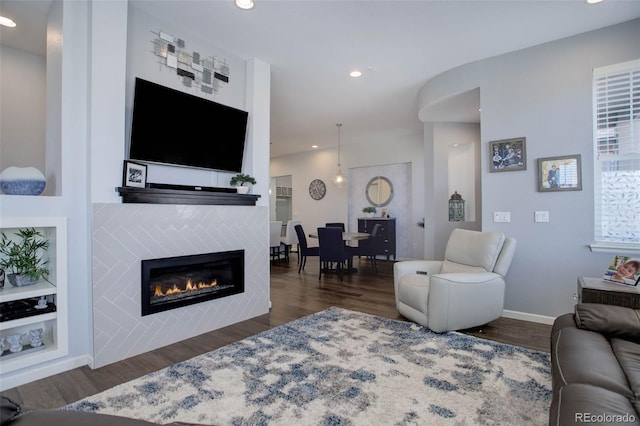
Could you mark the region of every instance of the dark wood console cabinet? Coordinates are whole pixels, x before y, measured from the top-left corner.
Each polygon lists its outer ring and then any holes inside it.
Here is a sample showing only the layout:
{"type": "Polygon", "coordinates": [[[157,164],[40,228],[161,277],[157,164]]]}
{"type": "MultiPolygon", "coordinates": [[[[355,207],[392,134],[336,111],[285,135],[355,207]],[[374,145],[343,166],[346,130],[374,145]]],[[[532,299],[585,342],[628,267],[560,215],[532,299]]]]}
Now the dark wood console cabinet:
{"type": "Polygon", "coordinates": [[[370,243],[375,244],[377,255],[385,255],[388,261],[392,255],[395,261],[396,258],[396,218],[358,218],[358,232],[363,232],[370,233],[376,224],[381,224],[381,230],[383,238],[369,241],[370,240],[363,240],[358,243],[370,243]]]}

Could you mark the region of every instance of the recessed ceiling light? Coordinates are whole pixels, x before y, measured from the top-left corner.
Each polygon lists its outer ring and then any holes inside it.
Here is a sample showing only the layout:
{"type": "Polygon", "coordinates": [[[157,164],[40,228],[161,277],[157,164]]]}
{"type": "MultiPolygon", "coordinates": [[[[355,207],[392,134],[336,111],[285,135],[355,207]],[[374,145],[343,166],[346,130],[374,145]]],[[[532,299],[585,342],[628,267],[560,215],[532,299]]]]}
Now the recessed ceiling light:
{"type": "Polygon", "coordinates": [[[0,25],[6,26],[11,28],[16,27],[16,23],[11,19],[3,16],[0,16],[0,25]]]}
{"type": "Polygon", "coordinates": [[[349,75],[352,77],[356,78],[361,76],[362,74],[363,73],[357,70],[353,70],[355,71],[351,71],[349,75]]]}
{"type": "Polygon", "coordinates": [[[604,0],[587,0],[587,3],[590,4],[595,4],[600,2],[604,0]]]}
{"type": "Polygon", "coordinates": [[[235,2],[236,6],[242,9],[249,10],[247,9],[252,9],[254,6],[254,1],[252,0],[235,0],[235,2]]]}
{"type": "Polygon", "coordinates": [[[318,147],[318,145],[312,145],[313,150],[314,149],[317,149],[318,147]]]}

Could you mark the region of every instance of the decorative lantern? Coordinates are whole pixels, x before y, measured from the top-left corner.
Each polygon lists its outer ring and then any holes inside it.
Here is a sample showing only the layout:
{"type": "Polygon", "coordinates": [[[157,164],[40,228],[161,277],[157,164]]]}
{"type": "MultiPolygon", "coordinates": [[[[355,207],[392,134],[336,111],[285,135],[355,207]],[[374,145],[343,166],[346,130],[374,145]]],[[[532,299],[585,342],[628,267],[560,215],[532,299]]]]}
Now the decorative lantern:
{"type": "Polygon", "coordinates": [[[448,203],[449,211],[449,222],[465,221],[465,208],[464,206],[465,202],[462,198],[462,196],[455,191],[451,196],[448,203]]]}

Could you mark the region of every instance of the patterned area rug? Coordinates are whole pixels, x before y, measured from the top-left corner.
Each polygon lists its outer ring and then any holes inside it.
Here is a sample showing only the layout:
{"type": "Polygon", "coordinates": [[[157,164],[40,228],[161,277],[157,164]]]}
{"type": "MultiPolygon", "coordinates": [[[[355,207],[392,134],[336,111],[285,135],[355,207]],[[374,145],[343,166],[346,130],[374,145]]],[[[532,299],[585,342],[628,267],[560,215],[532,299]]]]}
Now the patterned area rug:
{"type": "Polygon", "coordinates": [[[436,334],[418,325],[336,308],[330,309],[283,325],[211,352],[171,366],[72,404],[64,409],[112,414],[163,423],[178,421],[220,425],[507,425],[547,425],[551,395],[549,354],[454,333],[436,334]]]}

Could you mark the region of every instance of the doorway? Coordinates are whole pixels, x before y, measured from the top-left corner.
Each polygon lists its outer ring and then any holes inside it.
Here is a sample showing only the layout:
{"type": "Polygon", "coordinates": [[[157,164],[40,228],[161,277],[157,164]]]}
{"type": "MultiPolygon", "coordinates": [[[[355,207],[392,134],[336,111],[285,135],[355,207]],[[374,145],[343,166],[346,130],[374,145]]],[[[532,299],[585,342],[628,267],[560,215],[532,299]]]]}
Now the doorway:
{"type": "Polygon", "coordinates": [[[282,221],[284,227],[289,220],[292,220],[292,204],[293,200],[292,185],[292,175],[280,176],[272,177],[270,181],[270,187],[269,191],[270,197],[270,221],[282,221]]]}

